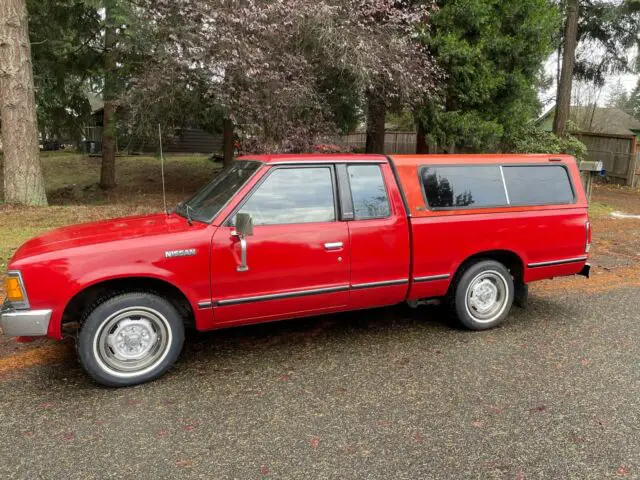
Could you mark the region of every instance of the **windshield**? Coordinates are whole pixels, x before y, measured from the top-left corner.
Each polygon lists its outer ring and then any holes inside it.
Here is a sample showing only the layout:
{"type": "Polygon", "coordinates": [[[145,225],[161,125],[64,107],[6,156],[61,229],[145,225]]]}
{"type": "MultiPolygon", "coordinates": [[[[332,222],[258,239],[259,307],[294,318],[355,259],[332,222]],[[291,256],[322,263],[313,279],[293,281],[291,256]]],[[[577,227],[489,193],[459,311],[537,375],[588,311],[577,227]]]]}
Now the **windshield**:
{"type": "Polygon", "coordinates": [[[219,173],[213,181],[198,191],[195,195],[185,202],[180,203],[176,209],[176,213],[189,219],[204,222],[210,222],[233,196],[247,181],[260,166],[260,162],[243,160],[239,161],[234,161],[232,165],[219,173]]]}

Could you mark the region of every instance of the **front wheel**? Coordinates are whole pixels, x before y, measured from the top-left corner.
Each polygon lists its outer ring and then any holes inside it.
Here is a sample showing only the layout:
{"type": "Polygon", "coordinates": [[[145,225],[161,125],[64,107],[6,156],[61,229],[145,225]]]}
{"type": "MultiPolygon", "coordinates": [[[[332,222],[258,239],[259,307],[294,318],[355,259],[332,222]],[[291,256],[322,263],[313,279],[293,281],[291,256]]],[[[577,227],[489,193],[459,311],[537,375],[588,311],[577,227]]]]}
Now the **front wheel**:
{"type": "Polygon", "coordinates": [[[504,321],[510,311],[514,298],[514,285],[512,276],[505,266],[497,261],[489,260],[480,260],[467,267],[459,278],[455,286],[454,303],[455,311],[458,318],[465,327],[474,330],[483,330],[495,327],[504,321]]]}
{"type": "Polygon", "coordinates": [[[184,341],[184,325],[182,319],[173,305],[165,299],[153,294],[140,292],[117,295],[99,304],[89,314],[82,324],[77,343],[78,356],[84,368],[94,380],[103,385],[115,387],[131,386],[155,379],[165,373],[179,357],[184,341]]]}

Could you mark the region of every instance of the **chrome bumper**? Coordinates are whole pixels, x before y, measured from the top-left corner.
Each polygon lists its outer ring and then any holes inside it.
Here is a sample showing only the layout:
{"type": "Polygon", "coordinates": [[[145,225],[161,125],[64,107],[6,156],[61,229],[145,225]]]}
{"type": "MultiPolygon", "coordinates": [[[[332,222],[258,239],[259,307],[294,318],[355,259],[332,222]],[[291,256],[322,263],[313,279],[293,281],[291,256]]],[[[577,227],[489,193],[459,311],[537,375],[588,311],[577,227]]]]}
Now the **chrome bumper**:
{"type": "Polygon", "coordinates": [[[0,315],[0,326],[5,336],[44,336],[47,334],[52,310],[21,310],[3,309],[0,315]]]}

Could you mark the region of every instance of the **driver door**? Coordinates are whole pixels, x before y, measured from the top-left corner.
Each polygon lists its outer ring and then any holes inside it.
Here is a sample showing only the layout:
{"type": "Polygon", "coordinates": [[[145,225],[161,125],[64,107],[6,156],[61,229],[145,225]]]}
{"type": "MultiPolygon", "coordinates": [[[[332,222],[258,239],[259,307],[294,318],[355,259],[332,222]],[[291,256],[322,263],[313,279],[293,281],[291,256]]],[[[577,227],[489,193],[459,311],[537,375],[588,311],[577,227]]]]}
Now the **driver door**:
{"type": "Polygon", "coordinates": [[[348,305],[350,264],[348,226],[338,218],[336,183],[333,165],[272,166],[269,171],[225,223],[217,229],[212,241],[211,280],[215,324],[243,324],[309,315],[342,309],[348,305]],[[237,213],[249,214],[253,221],[253,234],[246,237],[246,270],[240,268],[242,259],[240,239],[235,235],[234,220],[237,213]]]}

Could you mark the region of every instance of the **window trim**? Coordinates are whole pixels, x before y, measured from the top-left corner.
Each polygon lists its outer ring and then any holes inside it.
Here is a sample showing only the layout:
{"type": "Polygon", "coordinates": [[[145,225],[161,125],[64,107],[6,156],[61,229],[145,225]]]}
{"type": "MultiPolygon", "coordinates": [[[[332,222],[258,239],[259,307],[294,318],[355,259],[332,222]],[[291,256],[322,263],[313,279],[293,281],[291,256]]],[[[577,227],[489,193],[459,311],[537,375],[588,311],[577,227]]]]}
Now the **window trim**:
{"type": "Polygon", "coordinates": [[[351,193],[351,189],[348,177],[347,168],[347,163],[340,163],[335,165],[336,172],[339,191],[340,209],[340,221],[351,221],[355,220],[355,213],[351,193]]]}
{"type": "Polygon", "coordinates": [[[278,223],[263,225],[254,225],[255,228],[261,227],[285,225],[303,225],[317,223],[332,223],[340,221],[339,216],[336,173],[334,164],[311,164],[309,165],[297,163],[298,164],[275,165],[272,167],[267,164],[268,170],[256,183],[245,196],[224,220],[221,225],[228,227],[233,226],[232,221],[236,215],[266,180],[277,170],[287,170],[305,168],[329,168],[332,185],[332,190],[334,213],[334,220],[326,222],[307,222],[285,223],[278,223]]]}
{"type": "Polygon", "coordinates": [[[578,199],[571,175],[567,164],[523,163],[436,163],[432,164],[423,164],[418,167],[418,180],[424,201],[427,209],[432,212],[488,209],[503,208],[553,206],[564,205],[575,205],[578,199]],[[472,205],[466,206],[438,207],[433,207],[429,205],[423,180],[423,173],[425,169],[439,167],[454,167],[458,168],[471,167],[477,167],[480,166],[496,166],[500,171],[500,178],[508,204],[497,204],[477,206],[472,205]],[[510,197],[504,175],[502,171],[504,167],[561,167],[565,170],[571,191],[572,197],[572,202],[526,203],[510,203],[510,197]]]}
{"type": "Polygon", "coordinates": [[[367,163],[347,163],[345,170],[351,204],[353,216],[353,221],[359,221],[380,220],[392,217],[392,206],[388,189],[387,182],[385,182],[384,173],[381,167],[381,164],[367,163]],[[365,218],[357,218],[355,207],[355,203],[353,199],[353,192],[351,187],[351,183],[348,169],[352,166],[377,166],[384,189],[388,207],[388,214],[384,216],[380,216],[365,218]]]}

